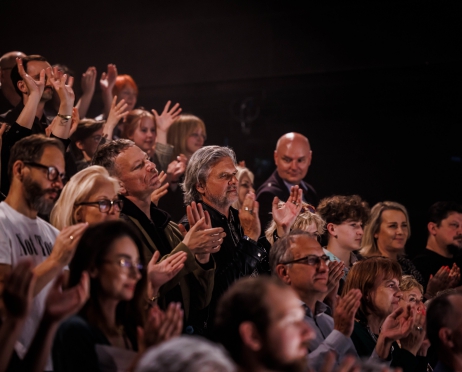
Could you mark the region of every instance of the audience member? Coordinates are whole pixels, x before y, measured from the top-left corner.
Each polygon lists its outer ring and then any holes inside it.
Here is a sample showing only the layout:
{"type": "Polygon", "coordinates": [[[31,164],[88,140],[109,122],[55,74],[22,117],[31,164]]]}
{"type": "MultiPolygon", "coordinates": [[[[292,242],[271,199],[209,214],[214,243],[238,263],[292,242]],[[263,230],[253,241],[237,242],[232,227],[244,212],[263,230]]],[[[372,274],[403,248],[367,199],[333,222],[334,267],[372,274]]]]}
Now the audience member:
{"type": "Polygon", "coordinates": [[[402,271],[398,262],[389,258],[380,256],[373,256],[357,262],[352,267],[348,275],[342,293],[343,297],[352,289],[359,289],[362,294],[360,306],[356,314],[354,328],[351,338],[360,357],[368,357],[375,352],[385,363],[389,362],[392,367],[401,367],[404,372],[413,371],[417,361],[416,355],[421,347],[425,334],[422,327],[425,323],[425,314],[416,311],[409,306],[399,307],[399,301],[402,294],[399,288],[402,271]]]}
{"type": "Polygon", "coordinates": [[[272,203],[275,196],[283,201],[287,200],[290,194],[291,187],[297,185],[302,189],[304,202],[317,206],[319,201],[316,191],[312,186],[304,181],[313,156],[308,138],[299,133],[290,132],[285,134],[279,138],[274,153],[274,157],[276,169],[273,173],[257,190],[257,200],[260,204],[259,217],[261,224],[261,230],[265,231],[271,219],[272,203]]]}
{"type": "MultiPolygon", "coordinates": [[[[151,195],[160,185],[156,168],[145,153],[130,140],[120,139],[101,145],[93,157],[93,164],[105,167],[110,175],[118,179],[121,186],[119,196],[123,201],[122,218],[139,232],[142,240],[146,259],[150,260],[155,252],[159,251],[161,257],[180,252],[187,252],[187,258],[184,269],[164,289],[166,293],[160,293],[160,304],[164,309],[169,302],[181,302],[184,310],[186,327],[195,322],[195,313],[208,305],[212,291],[215,271],[215,262],[209,253],[219,251],[224,235],[223,228],[206,228],[205,223],[205,217],[201,219],[183,236],[177,224],[171,221],[168,213],[158,208],[151,201],[151,195]]],[[[157,298],[157,294],[153,293],[153,298],[157,298]]]]}
{"type": "Polygon", "coordinates": [[[270,253],[270,263],[273,274],[294,289],[304,309],[306,320],[314,331],[315,337],[309,342],[309,363],[314,370],[320,370],[328,351],[335,351],[337,355],[337,365],[341,362],[345,356],[349,354],[357,356],[356,351],[350,337],[353,330],[355,315],[360,303],[361,292],[354,289],[337,304],[334,314],[323,301],[328,292],[329,257],[325,255],[319,242],[307,233],[301,230],[293,230],[286,236],[278,240],[272,247],[270,253]]]}
{"type": "Polygon", "coordinates": [[[398,262],[401,267],[403,274],[414,276],[419,283],[423,285],[423,278],[410,259],[405,256],[405,246],[411,234],[408,212],[404,205],[393,201],[384,201],[376,204],[372,207],[369,221],[365,227],[361,245],[360,254],[366,257],[375,256],[382,256],[387,257],[398,262]]]}
{"type": "MultiPolygon", "coordinates": [[[[63,186],[62,180],[64,169],[64,150],[61,141],[38,134],[29,136],[18,141],[12,148],[8,171],[11,181],[11,188],[4,202],[0,202],[0,283],[3,283],[4,278],[19,261],[23,257],[31,257],[35,266],[33,270],[37,277],[34,289],[34,299],[30,315],[27,319],[16,348],[21,359],[28,348],[39,323],[45,304],[46,297],[52,286],[51,282],[70,262],[77,243],[87,225],[81,224],[63,228],[61,232],[39,217],[37,213],[48,214],[56,201],[59,193],[63,186]]],[[[51,358],[47,364],[47,370],[52,370],[51,358]]]]}
{"type": "Polygon", "coordinates": [[[11,79],[11,71],[16,65],[16,58],[23,58],[27,56],[24,53],[19,51],[13,51],[3,54],[0,58],[0,116],[4,116],[6,112],[12,109],[21,102],[21,97],[16,90],[14,85],[11,79]]]}
{"type": "Polygon", "coordinates": [[[219,345],[199,336],[181,335],[165,342],[158,346],[154,346],[147,350],[139,361],[134,372],[238,372],[237,367],[224,348],[219,345]]]}
{"type": "Polygon", "coordinates": [[[462,348],[461,344],[462,322],[462,293],[454,291],[437,296],[430,302],[427,312],[427,332],[430,343],[437,353],[438,361],[433,372],[454,372],[462,370],[462,348]]]}
{"type": "Polygon", "coordinates": [[[370,210],[367,202],[362,200],[359,195],[333,195],[333,196],[322,198],[318,206],[317,213],[326,221],[326,238],[327,244],[324,248],[324,252],[328,255],[331,261],[339,261],[344,263],[344,273],[339,290],[341,291],[341,287],[346,279],[349,270],[353,264],[362,258],[359,252],[363,235],[364,234],[363,227],[367,222],[370,214],[370,210]]]}
{"type": "Polygon", "coordinates": [[[427,293],[431,297],[435,295],[436,291],[445,288],[457,286],[461,285],[460,269],[462,266],[462,256],[460,251],[462,248],[462,204],[450,201],[440,201],[433,204],[429,209],[427,215],[427,223],[428,235],[426,248],[414,257],[413,262],[422,275],[425,287],[432,276],[439,276],[442,284],[434,293],[427,293]]]}
{"type": "MultiPolygon", "coordinates": [[[[138,349],[137,327],[145,327],[146,279],[145,263],[142,243],[136,231],[122,220],[104,222],[88,228],[82,236],[69,267],[70,273],[68,286],[71,288],[77,284],[83,272],[88,272],[90,276],[90,297],[78,314],[63,322],[58,329],[53,348],[53,357],[54,371],[91,371],[106,370],[102,367],[111,363],[116,366],[116,370],[127,370],[136,358],[138,349]]],[[[178,325],[182,317],[179,305],[174,305],[178,325]]]]}
{"type": "Polygon", "coordinates": [[[236,166],[237,172],[236,177],[238,181],[237,191],[238,195],[238,199],[232,204],[232,207],[239,210],[243,204],[246,196],[249,192],[255,193],[254,184],[254,174],[247,167],[238,165],[236,166]]]}
{"type": "Polygon", "coordinates": [[[173,123],[168,129],[167,134],[167,143],[173,146],[173,157],[175,158],[183,154],[188,159],[199,149],[204,145],[207,137],[205,124],[200,118],[194,115],[184,113],[179,115],[173,123]]]}
{"type": "Polygon", "coordinates": [[[242,278],[233,283],[220,299],[217,308],[213,338],[227,349],[233,359],[238,365],[241,371],[307,371],[307,357],[309,344],[316,335],[304,318],[304,312],[299,299],[294,290],[279,280],[268,276],[262,276],[254,278],[242,278]]]}

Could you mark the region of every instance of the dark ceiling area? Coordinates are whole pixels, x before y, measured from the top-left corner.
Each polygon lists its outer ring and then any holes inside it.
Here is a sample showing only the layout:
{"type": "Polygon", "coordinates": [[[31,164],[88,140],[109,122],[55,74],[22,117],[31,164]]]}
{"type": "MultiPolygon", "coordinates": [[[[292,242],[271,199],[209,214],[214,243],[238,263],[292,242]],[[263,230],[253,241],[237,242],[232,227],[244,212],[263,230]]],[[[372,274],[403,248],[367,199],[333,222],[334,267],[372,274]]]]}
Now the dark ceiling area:
{"type": "MultiPolygon", "coordinates": [[[[299,3],[294,1],[158,1],[134,0],[126,3],[101,1],[57,2],[1,0],[0,4],[1,24],[0,54],[14,50],[43,55],[52,63],[64,63],[79,76],[89,66],[96,66],[99,76],[109,63],[116,63],[119,73],[131,74],[140,87],[139,105],[160,110],[168,99],[180,103],[184,111],[192,113],[204,119],[208,134],[207,144],[229,145],[255,174],[257,187],[273,170],[272,152],[279,136],[290,131],[299,131],[311,139],[313,162],[307,177],[321,197],[333,194],[359,194],[372,205],[381,200],[394,200],[402,203],[409,209],[413,234],[408,248],[411,255],[425,243],[425,212],[433,201],[448,199],[462,200],[462,74],[462,1],[332,1],[299,3]]],[[[99,115],[101,108],[100,92],[98,88],[89,115],[99,115]]],[[[75,92],[80,93],[78,78],[75,92]]]]}

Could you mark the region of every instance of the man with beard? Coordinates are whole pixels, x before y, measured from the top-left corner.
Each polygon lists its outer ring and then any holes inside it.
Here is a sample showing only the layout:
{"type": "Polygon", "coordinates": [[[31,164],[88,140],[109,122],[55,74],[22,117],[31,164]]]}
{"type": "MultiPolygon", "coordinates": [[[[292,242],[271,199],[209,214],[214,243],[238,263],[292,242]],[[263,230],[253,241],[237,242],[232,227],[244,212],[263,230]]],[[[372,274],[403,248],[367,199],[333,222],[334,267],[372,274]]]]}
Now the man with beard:
{"type": "Polygon", "coordinates": [[[241,371],[307,371],[307,359],[309,343],[315,336],[314,332],[305,319],[304,312],[296,293],[291,287],[273,277],[265,276],[254,278],[243,278],[236,281],[220,299],[217,307],[213,339],[224,346],[239,366],[241,371]]]}
{"type": "MultiPolygon", "coordinates": [[[[461,253],[462,245],[462,204],[452,201],[438,201],[429,208],[427,215],[427,225],[428,233],[426,249],[420,253],[416,255],[412,261],[423,277],[426,286],[429,280],[430,276],[435,276],[438,271],[443,268],[442,272],[438,276],[443,282],[440,288],[446,288],[449,286],[457,286],[462,284],[460,280],[460,269],[462,266],[462,257],[461,253]]],[[[431,297],[437,293],[428,293],[428,287],[425,295],[431,297]]]]}
{"type": "MultiPolygon", "coordinates": [[[[16,346],[16,351],[21,359],[27,350],[41,318],[47,294],[52,285],[51,281],[69,264],[79,239],[87,225],[79,224],[65,228],[60,232],[48,223],[40,218],[38,214],[48,214],[55,203],[63,186],[64,168],[64,149],[61,141],[38,134],[29,136],[19,141],[12,147],[8,171],[11,183],[11,188],[5,200],[0,203],[0,294],[3,290],[4,278],[23,257],[30,257],[35,265],[34,269],[37,279],[34,289],[34,299],[29,317],[27,319],[20,338],[16,346]]],[[[52,370],[51,357],[47,364],[47,370],[52,370]]]]}

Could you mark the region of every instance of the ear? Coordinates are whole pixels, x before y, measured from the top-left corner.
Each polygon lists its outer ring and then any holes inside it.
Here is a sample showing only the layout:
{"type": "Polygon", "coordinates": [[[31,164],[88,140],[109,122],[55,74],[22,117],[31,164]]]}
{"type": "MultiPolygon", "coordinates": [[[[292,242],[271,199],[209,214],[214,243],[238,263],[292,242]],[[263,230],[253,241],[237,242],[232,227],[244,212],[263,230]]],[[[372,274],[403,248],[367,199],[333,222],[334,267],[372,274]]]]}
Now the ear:
{"type": "Polygon", "coordinates": [[[73,214],[73,218],[76,223],[80,223],[83,222],[82,212],[82,208],[81,206],[77,206],[74,211],[73,214]]]}
{"type": "Polygon", "coordinates": [[[13,164],[12,173],[12,178],[17,178],[22,182],[24,175],[24,168],[25,170],[24,164],[22,161],[18,160],[13,164]]]}
{"type": "Polygon", "coordinates": [[[336,228],[334,224],[332,223],[328,223],[326,227],[327,232],[332,236],[337,237],[336,230],[336,228]]]}
{"type": "Polygon", "coordinates": [[[312,157],[312,151],[310,150],[308,158],[308,164],[311,165],[312,157]]]}
{"type": "Polygon", "coordinates": [[[262,341],[260,336],[256,328],[254,323],[249,321],[245,321],[239,325],[239,333],[243,343],[246,347],[255,352],[261,350],[262,345],[262,341]]]}
{"type": "Polygon", "coordinates": [[[196,187],[195,185],[197,191],[201,194],[205,194],[205,186],[200,182],[196,183],[196,187]]]}
{"type": "Polygon", "coordinates": [[[445,347],[453,349],[452,348],[454,347],[454,343],[452,339],[453,335],[452,334],[452,330],[446,327],[443,327],[439,330],[438,335],[441,342],[445,347]]]}
{"type": "Polygon", "coordinates": [[[278,161],[278,154],[276,150],[274,152],[274,161],[276,165],[278,161]]]}
{"type": "Polygon", "coordinates": [[[119,187],[120,185],[119,194],[124,195],[124,196],[128,194],[127,190],[126,190],[123,182],[119,179],[118,178],[119,187]]]}
{"type": "Polygon", "coordinates": [[[89,273],[90,278],[94,279],[98,276],[99,272],[97,268],[95,267],[92,268],[88,271],[89,273]]]}
{"type": "Polygon", "coordinates": [[[276,273],[279,278],[285,283],[289,285],[291,284],[291,281],[290,276],[287,269],[285,265],[281,264],[278,264],[276,267],[276,273]]]}
{"type": "Polygon", "coordinates": [[[27,86],[23,80],[19,80],[17,83],[17,86],[18,88],[22,93],[27,95],[29,92],[27,86]]]}
{"type": "Polygon", "coordinates": [[[428,232],[432,235],[436,235],[437,231],[437,224],[433,222],[429,222],[427,225],[428,232]]]}
{"type": "Polygon", "coordinates": [[[82,151],[84,151],[84,147],[82,141],[78,140],[80,141],[76,141],[75,144],[78,149],[82,151]]]}

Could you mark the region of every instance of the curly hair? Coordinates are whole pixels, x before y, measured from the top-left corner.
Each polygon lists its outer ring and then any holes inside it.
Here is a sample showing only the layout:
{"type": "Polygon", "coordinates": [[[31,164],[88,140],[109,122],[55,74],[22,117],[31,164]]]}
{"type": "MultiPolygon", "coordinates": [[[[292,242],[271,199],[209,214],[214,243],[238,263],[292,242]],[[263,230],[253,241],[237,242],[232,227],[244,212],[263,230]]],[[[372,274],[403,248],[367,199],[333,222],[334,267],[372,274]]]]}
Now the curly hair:
{"type": "Polygon", "coordinates": [[[321,200],[317,208],[317,212],[326,222],[326,224],[331,223],[338,225],[348,220],[361,221],[365,225],[368,220],[370,213],[370,209],[368,203],[361,199],[360,195],[334,195],[321,199],[321,200]]]}
{"type": "Polygon", "coordinates": [[[108,171],[111,176],[116,176],[117,178],[117,173],[115,165],[115,160],[118,155],[127,149],[136,145],[133,141],[126,139],[118,139],[106,143],[100,146],[95,153],[92,160],[92,165],[99,165],[103,167],[108,171]]]}

